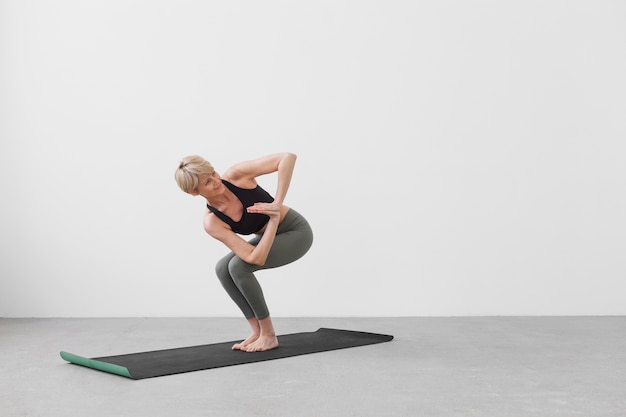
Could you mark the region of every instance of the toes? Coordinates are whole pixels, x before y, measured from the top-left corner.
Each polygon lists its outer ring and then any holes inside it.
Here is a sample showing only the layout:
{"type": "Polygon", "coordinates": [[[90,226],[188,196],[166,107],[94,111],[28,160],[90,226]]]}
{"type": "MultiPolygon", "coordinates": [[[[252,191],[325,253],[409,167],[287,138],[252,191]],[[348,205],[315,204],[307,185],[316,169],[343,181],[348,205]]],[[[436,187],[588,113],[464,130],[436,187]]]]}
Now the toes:
{"type": "Polygon", "coordinates": [[[249,345],[245,348],[246,353],[247,352],[254,352],[258,351],[258,347],[253,344],[249,345]]]}

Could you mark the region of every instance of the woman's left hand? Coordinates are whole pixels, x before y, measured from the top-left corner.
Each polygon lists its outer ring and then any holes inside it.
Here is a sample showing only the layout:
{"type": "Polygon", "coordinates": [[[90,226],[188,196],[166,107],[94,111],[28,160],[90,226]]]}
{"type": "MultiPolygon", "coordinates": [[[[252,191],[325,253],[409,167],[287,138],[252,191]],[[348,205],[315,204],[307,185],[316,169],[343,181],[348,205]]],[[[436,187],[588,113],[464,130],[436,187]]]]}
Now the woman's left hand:
{"type": "Polygon", "coordinates": [[[279,219],[280,217],[281,205],[273,203],[255,203],[254,205],[247,208],[248,213],[256,213],[268,215],[271,218],[279,219]]]}

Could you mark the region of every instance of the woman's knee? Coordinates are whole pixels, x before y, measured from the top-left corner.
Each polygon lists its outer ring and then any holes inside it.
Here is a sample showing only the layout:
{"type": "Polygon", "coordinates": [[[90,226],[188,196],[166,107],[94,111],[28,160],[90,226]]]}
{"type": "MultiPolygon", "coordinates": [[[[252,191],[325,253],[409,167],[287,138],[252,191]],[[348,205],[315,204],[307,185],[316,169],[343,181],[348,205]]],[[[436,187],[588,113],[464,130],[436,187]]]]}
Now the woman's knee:
{"type": "Polygon", "coordinates": [[[244,278],[250,274],[254,271],[253,265],[247,263],[240,258],[236,256],[229,260],[227,267],[228,267],[228,271],[233,280],[237,281],[242,278],[244,278]]]}
{"type": "Polygon", "coordinates": [[[226,256],[218,261],[215,267],[215,270],[216,274],[220,280],[220,281],[227,280],[232,280],[231,275],[230,277],[229,267],[228,265],[231,258],[230,256],[226,256]]]}

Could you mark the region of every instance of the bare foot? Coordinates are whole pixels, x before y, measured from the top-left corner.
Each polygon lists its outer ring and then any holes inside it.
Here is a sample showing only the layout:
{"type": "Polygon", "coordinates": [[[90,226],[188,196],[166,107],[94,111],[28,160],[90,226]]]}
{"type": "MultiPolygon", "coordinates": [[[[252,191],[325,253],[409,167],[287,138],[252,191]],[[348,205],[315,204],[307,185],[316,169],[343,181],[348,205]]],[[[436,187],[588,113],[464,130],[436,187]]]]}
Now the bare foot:
{"type": "Polygon", "coordinates": [[[257,333],[253,333],[253,334],[243,341],[232,346],[231,350],[246,350],[246,348],[258,339],[259,339],[259,334],[257,333]]]}
{"type": "Polygon", "coordinates": [[[277,337],[274,335],[268,336],[270,335],[262,335],[257,339],[251,343],[241,350],[245,350],[247,352],[256,352],[265,351],[277,348],[279,345],[277,337]]]}

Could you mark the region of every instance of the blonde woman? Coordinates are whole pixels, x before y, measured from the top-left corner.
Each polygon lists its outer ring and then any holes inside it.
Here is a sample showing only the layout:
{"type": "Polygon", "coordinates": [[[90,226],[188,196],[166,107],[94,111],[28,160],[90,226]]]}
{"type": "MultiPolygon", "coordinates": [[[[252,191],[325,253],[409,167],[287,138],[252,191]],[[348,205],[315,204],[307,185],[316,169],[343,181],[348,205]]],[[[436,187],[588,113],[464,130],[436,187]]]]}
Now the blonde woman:
{"type": "Polygon", "coordinates": [[[265,351],[278,347],[278,341],[261,288],[254,274],[258,270],[273,268],[288,264],[302,257],[311,247],[313,239],[312,231],[306,219],[294,210],[283,205],[291,180],[297,156],[292,153],[279,153],[236,164],[227,170],[220,176],[209,162],[199,156],[184,157],[175,173],[176,182],[183,191],[194,196],[200,196],[206,198],[207,208],[203,223],[205,231],[211,236],[226,245],[231,251],[216,264],[216,273],[223,287],[240,309],[251,326],[252,334],[240,343],[233,345],[232,349],[250,352],[265,351]],[[257,184],[256,177],[270,173],[277,173],[277,188],[274,198],[257,184]],[[247,241],[240,235],[255,235],[247,241]]]}

